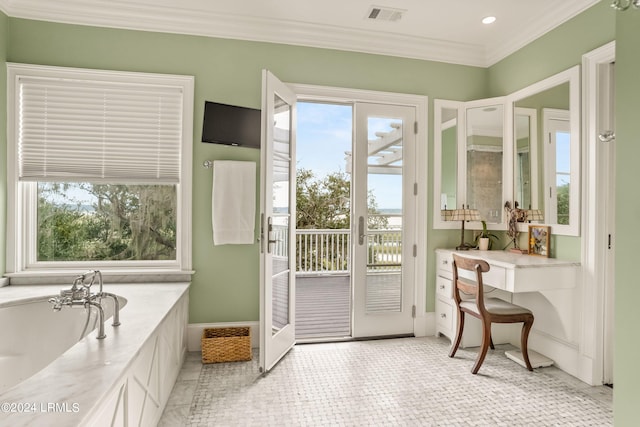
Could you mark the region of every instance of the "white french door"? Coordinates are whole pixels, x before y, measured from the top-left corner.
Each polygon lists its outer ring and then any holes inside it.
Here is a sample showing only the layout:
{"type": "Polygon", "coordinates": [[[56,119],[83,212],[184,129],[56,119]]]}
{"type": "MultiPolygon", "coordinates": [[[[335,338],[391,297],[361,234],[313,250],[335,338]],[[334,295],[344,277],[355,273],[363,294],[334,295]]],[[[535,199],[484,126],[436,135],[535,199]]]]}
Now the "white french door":
{"type": "Polygon", "coordinates": [[[352,247],[353,337],[391,336],[413,334],[414,296],[416,276],[415,256],[416,244],[416,171],[416,111],[415,107],[383,104],[357,103],[355,107],[355,138],[353,150],[352,197],[352,247]]]}
{"type": "Polygon", "coordinates": [[[295,144],[296,94],[267,70],[263,70],[262,111],[262,139],[261,156],[262,178],[261,182],[260,295],[260,368],[262,372],[268,372],[295,344],[295,187],[295,144]]]}

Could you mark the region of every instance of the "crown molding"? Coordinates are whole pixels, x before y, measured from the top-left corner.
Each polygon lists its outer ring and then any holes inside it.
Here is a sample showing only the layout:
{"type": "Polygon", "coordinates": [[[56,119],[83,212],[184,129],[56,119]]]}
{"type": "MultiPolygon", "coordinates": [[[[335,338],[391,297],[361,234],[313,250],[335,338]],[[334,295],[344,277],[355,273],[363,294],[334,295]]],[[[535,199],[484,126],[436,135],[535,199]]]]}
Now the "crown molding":
{"type": "Polygon", "coordinates": [[[458,43],[435,39],[306,23],[241,16],[233,16],[195,10],[164,7],[151,7],[147,5],[115,0],[91,2],[80,0],[0,0],[0,9],[12,17],[80,25],[159,32],[273,43],[365,53],[482,67],[489,67],[599,1],[593,0],[585,7],[580,0],[567,0],[558,3],[557,7],[547,12],[541,19],[530,22],[518,37],[507,39],[493,50],[477,44],[458,43]]]}
{"type": "Polygon", "coordinates": [[[521,28],[516,37],[506,39],[499,45],[489,51],[486,60],[486,66],[491,66],[527,45],[555,28],[568,21],[602,0],[591,0],[586,6],[583,1],[575,0],[565,0],[561,2],[557,2],[555,8],[547,10],[540,18],[529,22],[521,28]]]}
{"type": "Polygon", "coordinates": [[[473,66],[485,66],[486,53],[482,46],[400,35],[342,28],[304,23],[239,16],[231,16],[184,9],[156,9],[128,3],[118,3],[118,7],[113,7],[113,3],[93,3],[70,0],[58,1],[22,0],[15,2],[8,0],[0,0],[0,2],[8,3],[7,14],[13,17],[71,24],[194,35],[221,38],[274,43],[348,51],[451,63],[473,66]]]}

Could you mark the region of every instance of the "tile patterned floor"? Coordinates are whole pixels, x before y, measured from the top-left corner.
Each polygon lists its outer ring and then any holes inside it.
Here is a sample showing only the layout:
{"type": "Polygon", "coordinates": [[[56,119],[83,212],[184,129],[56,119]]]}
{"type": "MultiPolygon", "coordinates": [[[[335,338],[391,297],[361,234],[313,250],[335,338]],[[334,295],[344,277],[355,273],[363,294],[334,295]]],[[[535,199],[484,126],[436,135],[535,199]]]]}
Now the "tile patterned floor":
{"type": "Polygon", "coordinates": [[[377,426],[381,425],[408,426],[613,426],[612,389],[605,387],[591,387],[554,367],[537,369],[532,373],[506,358],[503,353],[513,346],[499,346],[489,353],[477,376],[469,373],[476,356],[475,349],[460,349],[454,359],[447,358],[449,341],[443,338],[427,337],[296,346],[267,376],[259,376],[257,368],[257,353],[252,362],[242,362],[201,365],[199,353],[189,353],[159,426],[377,426]]]}

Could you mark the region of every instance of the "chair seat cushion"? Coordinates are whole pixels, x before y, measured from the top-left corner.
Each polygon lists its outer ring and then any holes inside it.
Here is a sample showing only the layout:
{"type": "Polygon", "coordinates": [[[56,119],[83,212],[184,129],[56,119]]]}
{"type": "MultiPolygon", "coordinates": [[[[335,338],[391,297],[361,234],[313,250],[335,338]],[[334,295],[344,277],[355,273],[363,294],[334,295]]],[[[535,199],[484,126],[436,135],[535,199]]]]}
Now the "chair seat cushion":
{"type": "MultiPolygon", "coordinates": [[[[487,298],[483,300],[487,311],[493,314],[502,315],[527,314],[531,314],[532,312],[525,308],[508,302],[497,298],[487,298]]],[[[477,314],[479,313],[475,300],[465,300],[460,302],[460,307],[477,314]]]]}

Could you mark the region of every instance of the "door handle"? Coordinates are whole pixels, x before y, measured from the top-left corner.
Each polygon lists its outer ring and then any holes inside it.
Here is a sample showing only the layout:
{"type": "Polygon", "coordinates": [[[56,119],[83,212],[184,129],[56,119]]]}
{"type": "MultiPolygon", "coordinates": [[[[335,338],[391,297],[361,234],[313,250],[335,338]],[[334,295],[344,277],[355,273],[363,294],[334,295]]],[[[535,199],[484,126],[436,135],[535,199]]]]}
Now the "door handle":
{"type": "Polygon", "coordinates": [[[601,142],[606,142],[604,143],[615,141],[615,132],[612,130],[608,130],[599,134],[598,137],[601,142]]]}
{"type": "Polygon", "coordinates": [[[358,239],[359,245],[363,245],[364,243],[365,236],[364,223],[364,217],[360,216],[358,220],[358,239]]]}
{"type": "Polygon", "coordinates": [[[267,220],[267,235],[266,233],[267,239],[266,245],[267,247],[267,253],[271,253],[271,245],[276,243],[277,241],[278,240],[271,239],[272,233],[273,232],[272,217],[268,217],[267,220]]]}

